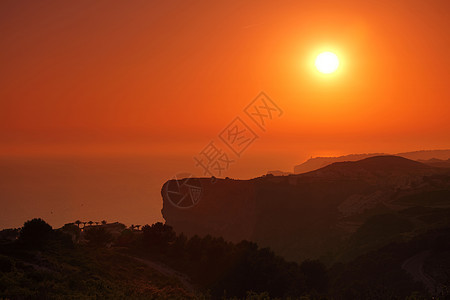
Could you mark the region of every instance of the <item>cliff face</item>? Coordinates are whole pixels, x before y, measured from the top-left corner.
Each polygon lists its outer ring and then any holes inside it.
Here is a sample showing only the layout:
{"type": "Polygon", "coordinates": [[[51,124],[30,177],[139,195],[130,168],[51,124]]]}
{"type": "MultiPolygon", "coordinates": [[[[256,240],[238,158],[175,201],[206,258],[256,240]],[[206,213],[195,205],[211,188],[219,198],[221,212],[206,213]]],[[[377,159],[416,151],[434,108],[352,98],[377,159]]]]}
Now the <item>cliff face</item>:
{"type": "Polygon", "coordinates": [[[235,180],[227,179],[218,179],[213,182],[210,178],[197,179],[201,186],[201,194],[198,203],[192,207],[186,208],[175,205],[173,200],[168,198],[171,196],[167,193],[168,185],[175,182],[171,181],[166,182],[162,188],[163,204],[162,214],[165,219],[167,224],[171,225],[178,232],[183,232],[189,235],[206,235],[221,236],[230,241],[239,241],[243,239],[249,239],[253,234],[253,230],[256,220],[255,207],[256,205],[255,186],[252,181],[235,180]]]}
{"type": "Polygon", "coordinates": [[[257,242],[262,247],[268,246],[278,254],[293,260],[300,260],[306,258],[317,258],[332,250],[342,247],[342,243],[363,224],[367,215],[374,211],[397,211],[406,207],[395,203],[398,198],[420,192],[446,189],[450,189],[448,170],[435,168],[402,158],[390,156],[379,156],[355,162],[337,163],[309,173],[286,176],[266,176],[250,180],[217,179],[214,183],[208,178],[197,179],[201,186],[202,192],[197,204],[189,208],[180,208],[173,204],[167,191],[176,181],[167,181],[162,188],[163,204],[162,214],[167,224],[173,226],[177,232],[190,234],[221,236],[230,241],[238,241],[245,239],[257,242]],[[436,179],[430,180],[435,174],[439,174],[436,179]]]}

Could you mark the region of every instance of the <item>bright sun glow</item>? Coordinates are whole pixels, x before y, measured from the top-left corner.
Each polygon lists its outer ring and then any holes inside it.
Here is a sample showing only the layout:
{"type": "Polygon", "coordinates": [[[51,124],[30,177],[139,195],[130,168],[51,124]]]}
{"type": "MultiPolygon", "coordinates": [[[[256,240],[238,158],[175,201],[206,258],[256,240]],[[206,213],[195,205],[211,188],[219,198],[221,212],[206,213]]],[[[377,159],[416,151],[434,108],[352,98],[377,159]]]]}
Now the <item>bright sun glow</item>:
{"type": "Polygon", "coordinates": [[[332,73],[338,69],[339,63],[338,57],[333,53],[331,52],[323,52],[318,55],[315,61],[315,65],[318,70],[322,73],[327,74],[332,73]]]}

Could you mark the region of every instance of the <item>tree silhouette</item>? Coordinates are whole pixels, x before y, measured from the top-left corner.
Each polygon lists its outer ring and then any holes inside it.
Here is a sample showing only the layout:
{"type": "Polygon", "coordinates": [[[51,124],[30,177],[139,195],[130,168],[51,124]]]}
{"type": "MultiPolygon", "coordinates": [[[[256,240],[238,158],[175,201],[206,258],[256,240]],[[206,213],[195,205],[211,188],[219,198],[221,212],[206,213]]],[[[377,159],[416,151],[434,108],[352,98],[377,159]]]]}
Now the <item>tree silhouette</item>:
{"type": "Polygon", "coordinates": [[[73,223],[76,224],[78,227],[79,229],[82,222],[80,220],[77,220],[73,223]]]}
{"type": "Polygon", "coordinates": [[[174,241],[176,237],[176,233],[174,232],[172,227],[161,223],[162,222],[158,222],[150,226],[148,225],[143,226],[142,229],[143,235],[143,239],[144,243],[157,248],[166,248],[170,243],[174,241]]]}
{"type": "Polygon", "coordinates": [[[36,218],[31,220],[24,223],[24,225],[20,231],[19,240],[25,244],[31,247],[42,247],[50,238],[53,232],[52,227],[43,220],[39,218],[36,218]]]}
{"type": "Polygon", "coordinates": [[[102,225],[106,225],[107,223],[107,221],[106,220],[102,220],[101,223],[102,225]]]}
{"type": "Polygon", "coordinates": [[[89,226],[92,226],[94,222],[92,221],[90,221],[88,222],[89,226]]]}

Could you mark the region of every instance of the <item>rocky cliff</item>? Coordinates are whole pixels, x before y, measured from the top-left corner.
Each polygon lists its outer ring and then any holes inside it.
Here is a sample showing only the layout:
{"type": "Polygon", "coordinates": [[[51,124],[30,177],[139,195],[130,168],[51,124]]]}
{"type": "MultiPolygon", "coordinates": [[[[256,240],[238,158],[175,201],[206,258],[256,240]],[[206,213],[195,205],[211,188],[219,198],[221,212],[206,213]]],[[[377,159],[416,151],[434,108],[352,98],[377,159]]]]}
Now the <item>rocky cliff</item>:
{"type": "MultiPolygon", "coordinates": [[[[181,181],[172,180],[165,183],[162,189],[163,203],[162,213],[168,225],[172,225],[177,232],[190,234],[221,236],[227,240],[238,241],[245,239],[257,242],[261,246],[268,246],[288,259],[299,260],[306,258],[317,258],[342,247],[350,236],[374,213],[383,213],[404,210],[412,205],[398,200],[415,194],[450,190],[450,169],[436,168],[400,157],[392,156],[377,156],[354,162],[335,163],[315,171],[298,175],[282,176],[268,175],[250,180],[241,180],[200,178],[195,180],[199,196],[195,204],[189,207],[180,207],[171,196],[172,190],[180,186],[181,181]]],[[[447,196],[444,192],[444,203],[447,196]]]]}

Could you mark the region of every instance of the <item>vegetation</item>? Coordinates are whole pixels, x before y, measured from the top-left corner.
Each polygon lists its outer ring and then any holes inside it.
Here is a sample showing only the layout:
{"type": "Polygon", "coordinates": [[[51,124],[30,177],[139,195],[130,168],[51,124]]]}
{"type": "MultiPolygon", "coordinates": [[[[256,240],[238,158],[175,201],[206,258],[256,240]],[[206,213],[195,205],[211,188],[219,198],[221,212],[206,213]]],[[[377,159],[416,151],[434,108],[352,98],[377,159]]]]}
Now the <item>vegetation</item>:
{"type": "Polygon", "coordinates": [[[177,235],[170,226],[159,223],[143,226],[140,239],[136,239],[129,245],[128,250],[135,255],[161,261],[186,274],[195,282],[202,292],[214,298],[229,297],[245,298],[250,291],[257,293],[266,293],[271,297],[298,297],[312,293],[325,293],[328,284],[325,267],[319,262],[306,262],[300,266],[295,263],[289,263],[277,256],[268,248],[261,249],[254,243],[245,241],[235,244],[225,241],[221,238],[192,236],[189,240],[184,234],[177,235]],[[314,264],[319,267],[313,272],[309,273],[302,270],[308,270],[308,264],[314,264]]]}
{"type": "Polygon", "coordinates": [[[23,243],[28,247],[33,248],[40,248],[49,240],[53,233],[52,227],[43,220],[39,218],[25,222],[24,225],[20,231],[19,240],[23,243]]]}
{"type": "MultiPolygon", "coordinates": [[[[306,260],[299,264],[286,261],[267,248],[260,248],[254,243],[245,241],[235,244],[218,237],[209,236],[188,238],[183,234],[176,234],[171,227],[161,223],[129,228],[119,224],[113,225],[105,223],[84,227],[79,226],[81,221],[67,224],[57,231],[40,218],[25,222],[20,230],[1,232],[9,237],[14,233],[18,234],[18,239],[2,239],[0,245],[0,298],[13,299],[40,299],[121,298],[144,299],[368,299],[429,299],[430,290],[419,282],[415,282],[402,266],[403,261],[426,250],[431,253],[424,267],[443,283],[449,280],[450,259],[450,228],[434,229],[407,240],[387,240],[388,244],[371,250],[346,263],[338,263],[328,268],[318,260],[306,260]],[[116,232],[110,228],[119,228],[120,232],[116,232]]],[[[401,234],[409,230],[411,225],[407,222],[403,222],[402,215],[383,215],[370,219],[349,241],[354,245],[364,245],[362,239],[379,238],[379,232],[386,230],[385,225],[391,226],[394,234],[401,234]]],[[[437,299],[448,299],[448,285],[442,283],[434,293],[437,299]]]]}
{"type": "Polygon", "coordinates": [[[84,238],[87,240],[90,246],[99,247],[105,246],[113,241],[113,238],[112,234],[102,227],[93,227],[85,230],[84,238]]]}
{"type": "MultiPolygon", "coordinates": [[[[0,299],[167,299],[183,299],[197,297],[184,288],[178,280],[165,276],[134,259],[110,249],[99,247],[99,243],[86,242],[83,238],[79,244],[74,244],[69,233],[63,233],[72,226],[65,226],[59,230],[48,231],[49,225],[39,219],[34,219],[25,223],[20,233],[19,240],[0,244],[0,299]],[[39,237],[41,233],[46,233],[45,238],[39,237]],[[31,232],[39,236],[30,236],[31,232]],[[39,248],[34,247],[38,244],[39,248]]],[[[89,233],[98,238],[99,233],[103,234],[103,230],[96,230],[89,233]]]]}

